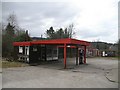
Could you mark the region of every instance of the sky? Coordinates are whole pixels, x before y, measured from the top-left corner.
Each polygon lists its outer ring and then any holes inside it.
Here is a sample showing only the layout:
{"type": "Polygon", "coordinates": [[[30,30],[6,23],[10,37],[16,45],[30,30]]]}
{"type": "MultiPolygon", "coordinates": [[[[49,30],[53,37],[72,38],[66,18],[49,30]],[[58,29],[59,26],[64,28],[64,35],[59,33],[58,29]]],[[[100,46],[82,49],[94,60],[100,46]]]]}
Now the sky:
{"type": "Polygon", "coordinates": [[[28,1],[23,0],[23,3],[22,1],[14,0],[4,0],[4,3],[2,0],[2,21],[5,22],[8,16],[8,15],[13,13],[16,14],[18,23],[20,27],[26,29],[24,30],[28,30],[31,37],[40,37],[42,33],[43,37],[45,37],[45,31],[48,29],[52,26],[53,26],[54,30],[61,28],[65,29],[67,27],[71,24],[73,23],[74,25],[74,30],[75,34],[73,38],[89,41],[101,41],[110,43],[114,43],[117,42],[118,38],[118,1],[120,0],[48,0],[34,0],[28,1]]]}

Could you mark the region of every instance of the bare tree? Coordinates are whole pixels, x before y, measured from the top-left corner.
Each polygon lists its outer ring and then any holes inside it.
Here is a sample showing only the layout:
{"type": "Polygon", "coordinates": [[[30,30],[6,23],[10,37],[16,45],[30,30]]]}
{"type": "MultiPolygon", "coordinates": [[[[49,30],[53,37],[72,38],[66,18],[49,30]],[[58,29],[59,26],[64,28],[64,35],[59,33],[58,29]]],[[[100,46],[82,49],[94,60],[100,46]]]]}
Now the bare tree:
{"type": "Polygon", "coordinates": [[[10,25],[17,27],[18,25],[17,18],[15,14],[13,13],[9,15],[7,19],[7,22],[11,24],[10,25]]]}
{"type": "Polygon", "coordinates": [[[74,24],[73,23],[69,25],[67,29],[68,29],[69,37],[70,38],[72,38],[75,33],[74,30],[74,24]]]}
{"type": "Polygon", "coordinates": [[[0,23],[0,58],[2,55],[2,23],[0,23]]]}
{"type": "Polygon", "coordinates": [[[26,30],[24,30],[21,28],[20,28],[18,24],[16,15],[13,13],[14,14],[10,14],[7,19],[7,25],[4,27],[2,27],[2,56],[6,57],[10,57],[13,56],[13,44],[11,44],[15,41],[26,41],[31,40],[31,39],[28,34],[29,33],[24,31],[26,30]]]}

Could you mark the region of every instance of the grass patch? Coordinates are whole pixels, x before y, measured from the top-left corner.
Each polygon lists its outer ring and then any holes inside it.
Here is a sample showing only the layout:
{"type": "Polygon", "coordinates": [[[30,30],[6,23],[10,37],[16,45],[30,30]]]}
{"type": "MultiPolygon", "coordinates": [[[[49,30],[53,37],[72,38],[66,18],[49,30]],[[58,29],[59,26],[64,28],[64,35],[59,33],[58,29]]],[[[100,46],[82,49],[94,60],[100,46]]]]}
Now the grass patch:
{"type": "Polygon", "coordinates": [[[3,68],[7,68],[18,67],[23,67],[28,66],[28,64],[20,62],[13,61],[11,62],[12,61],[7,61],[3,60],[2,63],[1,67],[3,68]]]}

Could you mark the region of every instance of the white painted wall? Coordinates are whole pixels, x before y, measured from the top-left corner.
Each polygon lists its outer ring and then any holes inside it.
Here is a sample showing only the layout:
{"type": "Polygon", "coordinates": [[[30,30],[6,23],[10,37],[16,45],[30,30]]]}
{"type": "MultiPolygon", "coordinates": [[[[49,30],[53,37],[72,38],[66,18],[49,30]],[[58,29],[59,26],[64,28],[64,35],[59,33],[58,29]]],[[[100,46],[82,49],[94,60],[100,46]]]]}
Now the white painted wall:
{"type": "MultiPolygon", "coordinates": [[[[28,55],[29,55],[29,46],[25,46],[25,54],[28,55]]],[[[26,58],[27,62],[29,62],[29,56],[26,58]]]]}
{"type": "Polygon", "coordinates": [[[21,46],[19,46],[19,53],[23,53],[23,47],[21,46]]]}
{"type": "Polygon", "coordinates": [[[102,54],[102,56],[105,56],[105,51],[103,51],[102,54]]]}

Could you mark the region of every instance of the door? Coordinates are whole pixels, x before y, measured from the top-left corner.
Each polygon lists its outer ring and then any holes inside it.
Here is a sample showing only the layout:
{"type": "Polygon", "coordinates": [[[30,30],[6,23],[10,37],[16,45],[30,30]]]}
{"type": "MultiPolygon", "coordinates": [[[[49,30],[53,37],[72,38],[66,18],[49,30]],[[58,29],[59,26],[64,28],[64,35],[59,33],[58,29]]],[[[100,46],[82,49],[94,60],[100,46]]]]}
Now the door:
{"type": "Polygon", "coordinates": [[[41,45],[41,60],[45,61],[46,59],[46,46],[45,45],[41,45]]]}

